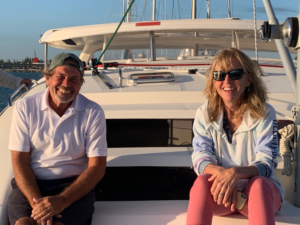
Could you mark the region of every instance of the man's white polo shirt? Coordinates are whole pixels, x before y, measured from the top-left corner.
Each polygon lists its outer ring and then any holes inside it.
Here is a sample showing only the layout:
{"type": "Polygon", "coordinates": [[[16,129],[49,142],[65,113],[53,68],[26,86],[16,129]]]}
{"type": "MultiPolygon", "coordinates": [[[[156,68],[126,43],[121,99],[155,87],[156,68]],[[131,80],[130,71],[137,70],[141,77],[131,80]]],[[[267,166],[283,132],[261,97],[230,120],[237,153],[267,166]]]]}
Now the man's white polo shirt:
{"type": "Polygon", "coordinates": [[[49,93],[48,88],[46,91],[22,99],[16,102],[12,118],[9,142],[9,149],[22,152],[30,152],[30,160],[31,166],[37,179],[45,179],[43,180],[64,178],[79,175],[87,168],[88,157],[107,156],[106,131],[106,126],[104,112],[99,105],[79,94],[73,101],[63,116],[59,117],[49,106],[48,101],[49,93]]]}

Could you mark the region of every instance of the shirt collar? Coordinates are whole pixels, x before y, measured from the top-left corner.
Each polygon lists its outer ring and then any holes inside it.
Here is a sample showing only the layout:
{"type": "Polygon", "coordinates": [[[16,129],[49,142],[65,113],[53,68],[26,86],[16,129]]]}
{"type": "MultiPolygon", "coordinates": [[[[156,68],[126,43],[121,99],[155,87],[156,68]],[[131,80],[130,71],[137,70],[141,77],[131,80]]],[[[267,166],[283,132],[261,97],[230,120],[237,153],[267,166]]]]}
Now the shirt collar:
{"type": "MultiPolygon", "coordinates": [[[[82,111],[86,109],[86,103],[85,105],[84,97],[80,94],[78,94],[74,100],[72,102],[68,109],[69,110],[82,111]]],[[[47,88],[44,93],[42,97],[41,111],[45,110],[49,108],[50,108],[49,103],[49,88],[47,88]]]]}

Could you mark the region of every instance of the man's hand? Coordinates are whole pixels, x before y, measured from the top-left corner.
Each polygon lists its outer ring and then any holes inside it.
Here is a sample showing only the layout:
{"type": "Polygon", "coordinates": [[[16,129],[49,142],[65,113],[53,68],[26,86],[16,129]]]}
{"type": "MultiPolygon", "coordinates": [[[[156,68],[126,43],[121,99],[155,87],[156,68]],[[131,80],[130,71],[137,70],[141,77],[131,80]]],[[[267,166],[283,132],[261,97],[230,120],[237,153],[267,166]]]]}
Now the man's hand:
{"type": "Polygon", "coordinates": [[[235,168],[231,168],[227,169],[223,168],[221,169],[220,169],[216,172],[207,180],[212,181],[213,181],[213,184],[211,188],[211,194],[213,195],[214,201],[218,203],[219,205],[223,204],[228,203],[234,189],[239,178],[238,174],[235,168]]]}
{"type": "Polygon", "coordinates": [[[28,87],[32,82],[31,79],[27,78],[25,78],[21,80],[20,85],[24,84],[28,87]]]}
{"type": "Polygon", "coordinates": [[[33,198],[33,200],[36,204],[33,209],[32,211],[32,215],[31,216],[34,220],[43,222],[40,224],[44,225],[43,223],[46,222],[45,225],[52,224],[52,217],[54,216],[58,218],[62,217],[59,213],[63,211],[66,207],[65,208],[65,203],[64,198],[58,195],[54,195],[56,196],[50,196],[38,199],[33,198]],[[51,223],[50,222],[51,219],[51,223]]]}

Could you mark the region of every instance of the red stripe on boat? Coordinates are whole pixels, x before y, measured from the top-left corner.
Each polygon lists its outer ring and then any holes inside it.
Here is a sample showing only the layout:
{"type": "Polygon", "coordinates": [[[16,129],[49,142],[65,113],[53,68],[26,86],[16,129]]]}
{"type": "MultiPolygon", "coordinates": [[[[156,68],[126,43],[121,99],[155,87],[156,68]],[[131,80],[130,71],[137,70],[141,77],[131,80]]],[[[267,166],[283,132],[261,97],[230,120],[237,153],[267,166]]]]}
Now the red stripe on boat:
{"type": "Polygon", "coordinates": [[[162,23],[160,21],[157,21],[153,22],[140,22],[136,23],[136,26],[154,26],[159,25],[162,23]]]}
{"type": "MultiPolygon", "coordinates": [[[[182,67],[187,66],[207,66],[212,65],[208,63],[200,64],[125,64],[121,63],[119,64],[113,64],[111,65],[118,66],[122,66],[127,67],[125,66],[131,67],[129,66],[140,67],[160,67],[167,66],[171,67],[182,66],[182,67]]],[[[268,65],[260,64],[261,67],[270,67],[279,68],[283,68],[283,66],[277,65],[268,65]]],[[[102,63],[101,65],[98,65],[98,67],[103,67],[102,63]]],[[[297,67],[296,68],[297,70],[297,67]]]]}

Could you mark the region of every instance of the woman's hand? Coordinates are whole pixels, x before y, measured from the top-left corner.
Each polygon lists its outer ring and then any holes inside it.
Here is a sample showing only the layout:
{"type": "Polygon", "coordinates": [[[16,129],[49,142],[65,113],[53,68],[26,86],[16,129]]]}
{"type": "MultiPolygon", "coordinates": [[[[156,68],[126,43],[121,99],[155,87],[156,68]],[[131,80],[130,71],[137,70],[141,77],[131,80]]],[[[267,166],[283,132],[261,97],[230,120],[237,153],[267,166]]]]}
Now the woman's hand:
{"type": "MultiPolygon", "coordinates": [[[[233,190],[236,188],[236,184],[239,178],[239,176],[236,169],[233,167],[234,168],[224,169],[226,168],[221,168],[214,173],[212,175],[208,180],[213,182],[213,184],[211,188],[211,193],[213,196],[215,202],[220,205],[222,204],[226,206],[227,205],[231,202],[230,200],[232,197],[233,190]]],[[[235,197],[236,199],[236,194],[235,197]]]]}
{"type": "Polygon", "coordinates": [[[227,202],[223,205],[226,207],[230,207],[230,208],[232,212],[236,211],[237,201],[237,190],[235,186],[230,197],[229,198],[228,202],[227,202]]]}

